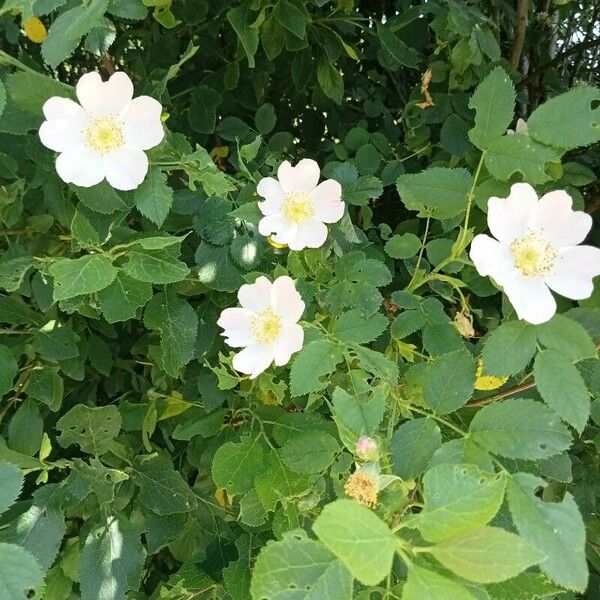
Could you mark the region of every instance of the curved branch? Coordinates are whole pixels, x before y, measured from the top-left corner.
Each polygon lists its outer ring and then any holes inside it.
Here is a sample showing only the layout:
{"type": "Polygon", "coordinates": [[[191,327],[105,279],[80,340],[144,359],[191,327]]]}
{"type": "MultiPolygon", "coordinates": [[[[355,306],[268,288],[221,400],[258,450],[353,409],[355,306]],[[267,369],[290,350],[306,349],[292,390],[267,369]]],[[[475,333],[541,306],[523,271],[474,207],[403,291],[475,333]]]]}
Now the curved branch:
{"type": "Polygon", "coordinates": [[[516,16],[516,20],[514,29],[513,42],[510,59],[510,64],[513,69],[517,70],[519,65],[524,43],[527,25],[527,21],[529,5],[529,0],[517,0],[516,16]]]}

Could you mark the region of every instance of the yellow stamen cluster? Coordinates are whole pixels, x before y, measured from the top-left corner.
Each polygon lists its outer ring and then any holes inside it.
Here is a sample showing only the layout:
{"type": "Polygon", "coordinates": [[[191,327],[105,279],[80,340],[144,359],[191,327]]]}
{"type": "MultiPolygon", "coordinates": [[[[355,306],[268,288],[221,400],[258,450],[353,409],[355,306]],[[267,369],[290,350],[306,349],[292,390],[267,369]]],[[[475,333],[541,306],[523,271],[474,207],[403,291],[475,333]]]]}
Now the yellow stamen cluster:
{"type": "Polygon", "coordinates": [[[505,384],[510,379],[506,376],[493,376],[483,375],[483,364],[481,359],[479,357],[476,364],[477,364],[475,388],[476,390],[485,391],[495,390],[505,384]]]}
{"type": "Polygon", "coordinates": [[[281,318],[273,312],[272,308],[269,308],[259,313],[258,313],[251,318],[251,325],[253,336],[256,342],[260,344],[272,344],[277,338],[282,328],[281,318]]]}
{"type": "Polygon", "coordinates": [[[118,149],[124,145],[124,138],[121,126],[117,122],[112,116],[104,116],[91,119],[85,133],[86,143],[91,149],[100,154],[106,154],[118,149]]]}
{"type": "Polygon", "coordinates": [[[23,23],[23,29],[25,34],[28,39],[35,43],[40,44],[45,40],[47,36],[47,32],[46,28],[44,24],[37,16],[32,16],[23,23]]]}
{"type": "Polygon", "coordinates": [[[542,234],[534,231],[529,231],[521,238],[514,241],[510,247],[514,261],[515,267],[524,275],[530,277],[536,277],[547,275],[553,268],[557,254],[557,249],[551,244],[547,240],[542,234]]]}
{"type": "Polygon", "coordinates": [[[345,494],[364,506],[371,507],[375,506],[377,502],[379,489],[378,484],[374,476],[364,471],[355,471],[348,479],[344,487],[345,494]]]}
{"type": "Polygon", "coordinates": [[[283,214],[287,220],[293,223],[302,223],[313,217],[315,212],[313,200],[308,194],[301,192],[295,192],[290,194],[284,199],[282,209],[283,214]]]}

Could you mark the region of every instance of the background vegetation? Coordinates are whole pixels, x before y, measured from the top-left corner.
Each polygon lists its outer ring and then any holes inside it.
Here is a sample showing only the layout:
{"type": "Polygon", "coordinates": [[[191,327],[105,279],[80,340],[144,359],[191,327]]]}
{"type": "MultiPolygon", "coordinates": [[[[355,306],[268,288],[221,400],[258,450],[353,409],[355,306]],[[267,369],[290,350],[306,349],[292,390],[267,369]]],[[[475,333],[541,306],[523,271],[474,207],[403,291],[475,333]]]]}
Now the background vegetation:
{"type": "MultiPolygon", "coordinates": [[[[0,599],[82,600],[227,598],[282,599],[527,600],[537,598],[600,598],[599,458],[600,395],[600,293],[579,304],[561,299],[555,319],[538,327],[520,322],[493,282],[478,276],[464,252],[475,230],[484,232],[487,197],[507,194],[511,182],[525,180],[541,192],[566,188],[578,208],[595,215],[600,204],[599,93],[600,1],[398,0],[7,0],[0,9],[0,395],[0,599]],[[87,190],[63,184],[55,174],[54,157],[37,138],[44,100],[53,95],[71,96],[78,77],[93,69],[109,76],[116,69],[128,72],[137,90],[161,100],[168,136],[150,155],[152,171],[135,193],[117,193],[105,184],[87,190]],[[288,273],[306,300],[304,348],[287,367],[270,369],[253,382],[236,375],[215,323],[222,308],[235,305],[238,286],[262,273],[270,277],[288,273]],[[295,252],[273,248],[257,232],[256,182],[286,159],[317,159],[325,175],[341,181],[348,210],[322,249],[295,252]],[[343,488],[359,460],[353,455],[358,435],[371,435],[379,445],[380,494],[373,509],[346,498],[343,488]],[[509,378],[497,390],[475,391],[476,357],[483,357],[485,373],[509,378]],[[100,261],[119,271],[113,284],[82,268],[100,261]],[[528,134],[503,134],[534,113],[528,134]]],[[[600,245],[597,228],[588,243],[600,245]]]]}

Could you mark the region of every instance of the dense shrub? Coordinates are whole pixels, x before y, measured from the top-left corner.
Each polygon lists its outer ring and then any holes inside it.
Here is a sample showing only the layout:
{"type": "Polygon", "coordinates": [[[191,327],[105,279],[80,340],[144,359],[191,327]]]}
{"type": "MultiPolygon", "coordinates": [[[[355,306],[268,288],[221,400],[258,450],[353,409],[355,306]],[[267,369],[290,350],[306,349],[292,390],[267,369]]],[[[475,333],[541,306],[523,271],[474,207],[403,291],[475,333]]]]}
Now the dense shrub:
{"type": "Polygon", "coordinates": [[[597,522],[600,407],[600,294],[591,281],[600,271],[597,230],[588,235],[599,200],[600,91],[598,87],[598,1],[502,0],[7,0],[0,10],[0,395],[0,599],[92,600],[225,598],[274,599],[532,600],[538,598],[600,598],[600,529],[597,522]],[[141,99],[129,105],[128,76],[141,99]]]}

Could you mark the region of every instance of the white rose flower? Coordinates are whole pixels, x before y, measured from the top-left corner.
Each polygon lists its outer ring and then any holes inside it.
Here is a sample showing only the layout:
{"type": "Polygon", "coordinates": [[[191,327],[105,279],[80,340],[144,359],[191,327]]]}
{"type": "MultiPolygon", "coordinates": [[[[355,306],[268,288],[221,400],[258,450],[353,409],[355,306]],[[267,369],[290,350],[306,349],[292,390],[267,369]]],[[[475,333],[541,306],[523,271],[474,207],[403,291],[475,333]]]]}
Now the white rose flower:
{"type": "Polygon", "coordinates": [[[105,178],[112,187],[121,190],[133,190],[143,182],[148,170],[148,159],[144,151],[158,145],[165,136],[161,120],[162,105],[150,96],[139,96],[133,100],[133,84],[125,72],[116,72],[104,83],[97,71],[83,74],[76,86],[76,94],[80,104],[70,99],[56,96],[48,99],[43,106],[45,119],[39,130],[39,137],[45,146],[60,153],[56,160],[56,171],[63,181],[84,187],[90,187],[99,183],[105,178]]]}
{"type": "Polygon", "coordinates": [[[233,366],[235,370],[248,375],[253,379],[269,367],[273,361],[278,366],[282,366],[289,362],[291,355],[303,348],[304,332],[298,321],[305,309],[305,305],[291,278],[287,276],[280,276],[272,283],[262,275],[252,284],[245,284],[238,290],[238,297],[241,307],[223,309],[217,324],[224,329],[222,333],[228,345],[235,348],[244,348],[233,357],[233,366]]]}
{"type": "Polygon", "coordinates": [[[343,217],[345,206],[341,199],[341,186],[337,181],[329,179],[318,184],[320,173],[319,165],[313,159],[302,159],[295,167],[285,160],[278,168],[277,179],[270,177],[262,178],[257,187],[257,193],[266,200],[257,204],[264,216],[259,223],[259,232],[265,236],[270,236],[273,241],[279,244],[286,244],[292,250],[301,250],[305,248],[318,248],[325,243],[329,231],[324,223],[335,223],[343,217]]]}
{"type": "Polygon", "coordinates": [[[477,235],[471,244],[470,255],[480,275],[492,277],[503,289],[520,319],[536,324],[548,321],[556,312],[556,302],[550,290],[568,298],[578,300],[590,297],[593,291],[592,278],[600,274],[600,249],[590,246],[579,246],[591,229],[592,217],[581,211],[572,211],[572,198],[563,190],[549,192],[539,199],[531,185],[524,183],[513,184],[508,198],[491,197],[488,202],[487,223],[494,238],[487,235],[477,235]]]}

